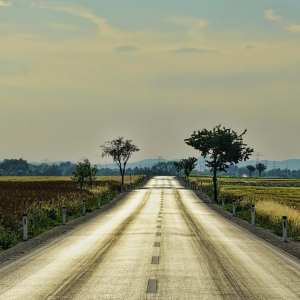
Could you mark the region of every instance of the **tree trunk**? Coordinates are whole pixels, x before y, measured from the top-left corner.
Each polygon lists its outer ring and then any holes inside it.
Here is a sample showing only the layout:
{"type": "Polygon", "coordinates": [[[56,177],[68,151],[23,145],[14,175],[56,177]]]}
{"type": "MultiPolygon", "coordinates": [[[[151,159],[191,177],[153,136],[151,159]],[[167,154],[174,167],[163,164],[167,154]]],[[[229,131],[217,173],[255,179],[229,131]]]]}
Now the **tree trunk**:
{"type": "Polygon", "coordinates": [[[218,202],[218,201],[217,195],[218,197],[217,189],[217,171],[214,167],[213,173],[213,177],[214,191],[214,201],[218,202]]]}
{"type": "Polygon", "coordinates": [[[124,180],[124,173],[126,172],[122,171],[124,172],[121,171],[122,180],[121,183],[121,192],[123,192],[124,180]]]}

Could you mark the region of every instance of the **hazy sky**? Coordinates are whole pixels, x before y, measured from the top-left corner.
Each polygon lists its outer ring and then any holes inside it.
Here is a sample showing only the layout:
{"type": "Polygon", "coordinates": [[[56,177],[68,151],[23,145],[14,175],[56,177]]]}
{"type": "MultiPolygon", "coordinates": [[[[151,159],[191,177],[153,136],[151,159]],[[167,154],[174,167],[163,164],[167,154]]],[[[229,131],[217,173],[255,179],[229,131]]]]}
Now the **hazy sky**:
{"type": "Polygon", "coordinates": [[[254,150],[265,154],[264,159],[277,160],[300,157],[300,0],[256,0],[252,1],[230,0],[81,0],[65,1],[5,0],[0,2],[0,159],[22,157],[29,161],[54,160],[67,160],[76,161],[85,156],[95,163],[109,161],[101,158],[99,145],[108,140],[121,136],[132,139],[141,149],[130,161],[161,156],[168,159],[199,155],[196,151],[186,145],[183,140],[191,135],[194,130],[213,127],[219,124],[232,128],[238,132],[248,129],[245,140],[254,150]]]}

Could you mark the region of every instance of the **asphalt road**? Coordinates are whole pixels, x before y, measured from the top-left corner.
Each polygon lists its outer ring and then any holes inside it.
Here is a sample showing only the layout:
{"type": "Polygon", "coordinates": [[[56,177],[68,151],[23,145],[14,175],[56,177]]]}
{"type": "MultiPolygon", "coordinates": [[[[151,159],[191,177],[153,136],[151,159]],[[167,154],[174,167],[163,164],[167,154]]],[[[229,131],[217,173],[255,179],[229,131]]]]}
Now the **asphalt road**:
{"type": "Polygon", "coordinates": [[[91,221],[33,254],[29,255],[7,267],[0,269],[0,299],[32,299],[158,299],[300,299],[300,264],[296,259],[292,259],[279,250],[264,246],[263,242],[244,232],[206,207],[190,190],[183,188],[173,177],[156,177],[148,182],[146,186],[128,193],[125,200],[106,214],[91,221]]]}

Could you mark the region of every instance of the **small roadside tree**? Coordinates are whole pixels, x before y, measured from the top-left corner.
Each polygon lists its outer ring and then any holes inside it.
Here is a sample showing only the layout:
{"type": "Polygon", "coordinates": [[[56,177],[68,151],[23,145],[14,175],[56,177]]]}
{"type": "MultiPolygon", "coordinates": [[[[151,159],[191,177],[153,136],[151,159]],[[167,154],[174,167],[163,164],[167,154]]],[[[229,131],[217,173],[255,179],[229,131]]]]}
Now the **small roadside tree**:
{"type": "Polygon", "coordinates": [[[262,164],[264,163],[259,163],[256,165],[256,169],[257,169],[259,173],[259,177],[261,177],[262,172],[267,169],[266,165],[262,164]]]}
{"type": "Polygon", "coordinates": [[[217,172],[227,172],[226,170],[231,165],[236,164],[241,161],[246,161],[254,150],[243,143],[243,136],[247,130],[245,130],[242,134],[238,134],[234,131],[218,125],[211,130],[203,129],[200,131],[194,131],[190,138],[184,140],[186,144],[200,151],[202,157],[208,157],[211,159],[206,161],[206,166],[209,167],[211,172],[213,172],[214,193],[214,197],[217,201],[217,172]]]}
{"type": "Polygon", "coordinates": [[[246,166],[247,170],[248,169],[250,177],[252,177],[252,174],[256,169],[257,168],[251,165],[246,166]]]}
{"type": "Polygon", "coordinates": [[[120,173],[122,178],[121,185],[121,191],[123,191],[124,180],[124,176],[126,167],[126,165],[128,161],[134,152],[138,152],[140,150],[136,145],[132,144],[132,140],[124,140],[124,137],[118,137],[118,138],[111,141],[108,141],[104,143],[104,144],[100,146],[102,150],[102,157],[108,156],[112,157],[113,161],[118,165],[120,173]]]}
{"type": "Polygon", "coordinates": [[[177,173],[177,177],[179,178],[179,173],[182,171],[183,167],[182,160],[178,161],[173,161],[173,164],[175,168],[177,173]]]}
{"type": "Polygon", "coordinates": [[[70,178],[78,184],[81,190],[85,185],[87,185],[91,190],[93,186],[93,182],[95,181],[98,170],[96,167],[92,167],[90,162],[88,159],[84,159],[83,162],[79,162],[75,165],[75,169],[73,172],[73,177],[70,178]]]}
{"type": "Polygon", "coordinates": [[[197,158],[193,157],[189,157],[188,159],[183,159],[181,160],[186,180],[189,180],[189,176],[192,170],[196,167],[197,163],[197,158]]]}

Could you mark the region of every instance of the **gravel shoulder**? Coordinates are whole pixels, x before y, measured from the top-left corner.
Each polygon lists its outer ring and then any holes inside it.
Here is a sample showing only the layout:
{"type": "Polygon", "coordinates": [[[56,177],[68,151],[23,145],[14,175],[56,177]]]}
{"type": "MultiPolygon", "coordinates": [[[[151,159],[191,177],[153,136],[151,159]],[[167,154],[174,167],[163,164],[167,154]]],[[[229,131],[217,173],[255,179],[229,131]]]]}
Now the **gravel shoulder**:
{"type": "Polygon", "coordinates": [[[300,260],[300,242],[295,241],[291,239],[288,239],[288,242],[284,242],[282,237],[277,235],[271,230],[259,227],[255,227],[253,226],[245,220],[232,215],[231,213],[227,211],[222,209],[222,207],[216,204],[211,203],[209,198],[205,196],[202,192],[197,190],[193,191],[200,201],[202,203],[223,217],[239,226],[243,231],[249,232],[272,245],[277,247],[292,256],[300,260]]]}

